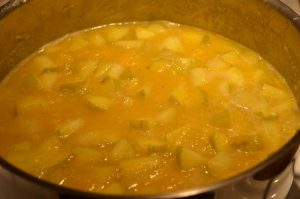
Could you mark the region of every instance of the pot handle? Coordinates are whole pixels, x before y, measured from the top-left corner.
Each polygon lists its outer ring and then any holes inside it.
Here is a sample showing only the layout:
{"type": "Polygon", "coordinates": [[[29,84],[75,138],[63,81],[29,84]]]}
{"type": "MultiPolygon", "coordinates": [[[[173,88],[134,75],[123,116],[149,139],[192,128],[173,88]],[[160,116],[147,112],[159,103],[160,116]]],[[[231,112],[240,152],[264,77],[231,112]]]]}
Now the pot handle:
{"type": "Polygon", "coordinates": [[[296,154],[294,161],[294,165],[293,169],[294,175],[294,180],[299,189],[300,189],[300,148],[299,148],[296,154]]]}
{"type": "Polygon", "coordinates": [[[300,0],[280,0],[291,8],[299,15],[300,15],[300,0]]]}

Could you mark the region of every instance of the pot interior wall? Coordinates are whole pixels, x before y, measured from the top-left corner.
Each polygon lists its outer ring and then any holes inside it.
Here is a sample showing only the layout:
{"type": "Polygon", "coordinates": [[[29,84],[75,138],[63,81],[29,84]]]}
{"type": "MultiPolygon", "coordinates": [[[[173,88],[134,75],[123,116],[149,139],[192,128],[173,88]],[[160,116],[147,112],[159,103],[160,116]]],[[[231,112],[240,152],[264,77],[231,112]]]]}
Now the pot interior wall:
{"type": "MultiPolygon", "coordinates": [[[[300,79],[296,78],[300,75],[300,35],[299,31],[290,21],[269,5],[269,3],[276,4],[276,0],[263,1],[261,0],[209,0],[184,0],[180,1],[174,0],[166,0],[162,1],[158,0],[88,0],[31,0],[26,4],[4,16],[0,21],[0,80],[20,61],[46,43],[71,32],[90,27],[116,22],[158,20],[169,20],[174,22],[196,26],[216,32],[239,42],[255,50],[272,63],[285,78],[294,92],[299,104],[300,100],[300,79]]],[[[298,20],[299,28],[300,24],[298,20]]]]}

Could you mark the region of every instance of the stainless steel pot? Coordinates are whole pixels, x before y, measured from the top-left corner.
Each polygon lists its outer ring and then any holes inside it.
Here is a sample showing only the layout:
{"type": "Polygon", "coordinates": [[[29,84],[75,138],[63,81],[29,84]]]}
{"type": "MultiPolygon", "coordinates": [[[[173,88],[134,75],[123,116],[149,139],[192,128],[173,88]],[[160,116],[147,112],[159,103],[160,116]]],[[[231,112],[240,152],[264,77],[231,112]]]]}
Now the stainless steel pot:
{"type": "MultiPolygon", "coordinates": [[[[36,0],[28,1],[24,0],[2,0],[0,11],[0,80],[24,58],[46,43],[66,34],[77,30],[109,23],[131,21],[166,20],[189,25],[196,26],[216,32],[239,42],[260,53],[263,57],[271,62],[287,81],[294,93],[300,106],[300,49],[300,17],[278,0],[180,0],[141,0],[137,1],[133,0],[36,0]]],[[[212,185],[173,193],[155,195],[133,196],[111,196],[88,193],[59,186],[36,178],[18,169],[0,157],[0,165],[15,176],[18,181],[22,184],[25,190],[33,192],[39,198],[174,198],[179,198],[195,196],[195,198],[213,198],[215,191],[223,187],[248,179],[264,180],[272,178],[282,171],[291,161],[300,142],[300,130],[288,143],[270,157],[253,168],[239,175],[212,185]]]]}

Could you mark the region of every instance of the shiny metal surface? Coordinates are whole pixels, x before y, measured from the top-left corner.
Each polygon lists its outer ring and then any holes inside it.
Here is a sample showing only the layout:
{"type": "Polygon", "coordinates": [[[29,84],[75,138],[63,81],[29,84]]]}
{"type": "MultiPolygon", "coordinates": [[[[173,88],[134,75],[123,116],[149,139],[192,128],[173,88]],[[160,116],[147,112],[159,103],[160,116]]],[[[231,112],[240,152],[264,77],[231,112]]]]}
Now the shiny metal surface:
{"type": "MultiPolygon", "coordinates": [[[[68,33],[82,29],[109,23],[130,21],[169,20],[178,23],[196,26],[216,32],[239,42],[251,48],[261,54],[265,59],[269,60],[286,79],[300,104],[300,50],[300,17],[278,0],[184,0],[180,1],[174,0],[113,0],[33,0],[26,2],[26,0],[13,0],[0,8],[0,80],[4,77],[17,63],[45,44],[68,33]]],[[[185,197],[212,191],[221,187],[248,177],[255,176],[259,179],[264,179],[275,175],[283,169],[293,156],[293,151],[299,144],[300,132],[292,140],[279,151],[254,168],[233,178],[205,187],[167,194],[144,196],[146,198],[172,198],[185,197]],[[263,170],[267,166],[272,169],[263,170]]],[[[47,188],[65,198],[71,195],[74,198],[110,198],[106,196],[86,193],[57,186],[38,179],[17,169],[0,158],[0,165],[33,183],[43,188],[47,188]]],[[[209,195],[199,195],[198,198],[209,198],[209,195]]]]}

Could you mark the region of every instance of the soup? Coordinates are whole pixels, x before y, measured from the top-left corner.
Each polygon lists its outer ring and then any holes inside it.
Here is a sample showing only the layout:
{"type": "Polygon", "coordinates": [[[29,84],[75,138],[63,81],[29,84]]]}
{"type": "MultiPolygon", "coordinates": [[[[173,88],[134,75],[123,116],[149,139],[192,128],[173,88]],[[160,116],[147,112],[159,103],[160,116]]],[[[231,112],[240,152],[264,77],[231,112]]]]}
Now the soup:
{"type": "Polygon", "coordinates": [[[64,37],[47,45],[24,61],[2,81],[0,89],[0,153],[8,161],[17,167],[35,176],[57,184],[86,191],[110,194],[150,194],[167,192],[208,185],[235,175],[252,167],[265,159],[289,140],[295,133],[299,125],[299,111],[292,93],[284,80],[269,63],[256,53],[237,43],[214,33],[192,27],[161,21],[154,22],[115,24],[82,31],[64,37]]]}

